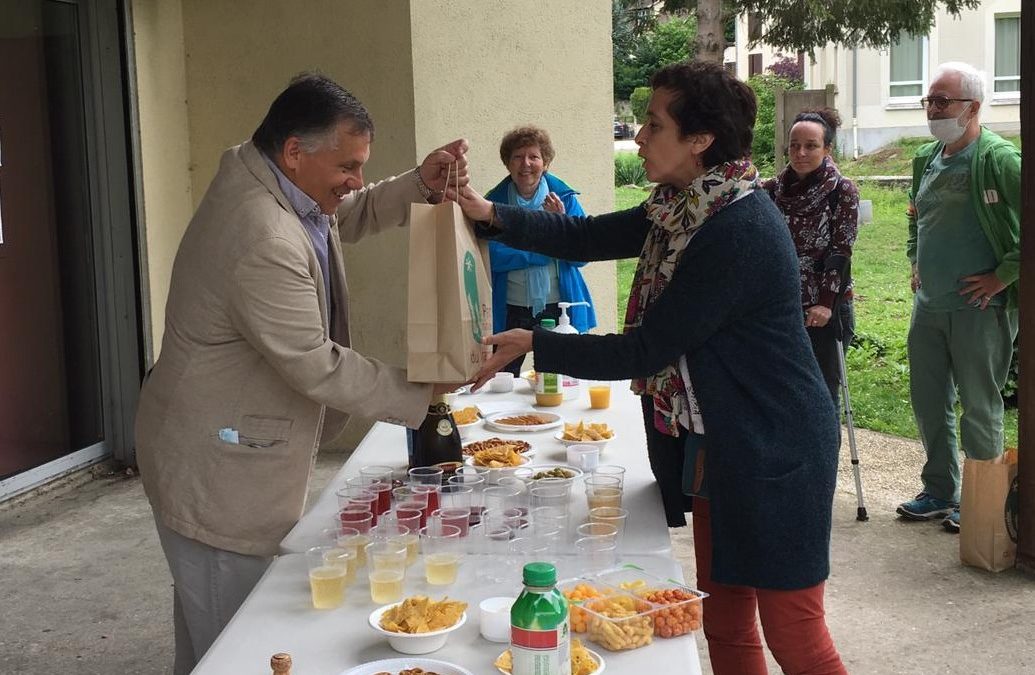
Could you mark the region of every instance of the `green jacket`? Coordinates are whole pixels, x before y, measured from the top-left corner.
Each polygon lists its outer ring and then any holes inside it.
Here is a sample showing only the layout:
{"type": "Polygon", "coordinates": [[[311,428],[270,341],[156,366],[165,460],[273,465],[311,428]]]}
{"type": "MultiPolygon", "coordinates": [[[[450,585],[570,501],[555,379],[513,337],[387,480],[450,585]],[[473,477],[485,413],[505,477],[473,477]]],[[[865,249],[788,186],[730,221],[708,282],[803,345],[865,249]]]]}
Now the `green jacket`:
{"type": "MultiPolygon", "coordinates": [[[[1016,309],[1018,301],[1016,282],[1019,276],[1020,262],[1021,151],[1012,143],[986,128],[982,127],[972,166],[971,197],[984,233],[990,244],[998,262],[994,273],[1007,287],[1007,307],[1016,309]]],[[[942,151],[943,145],[939,140],[919,147],[913,160],[913,173],[912,186],[909,192],[910,206],[908,218],[909,232],[907,244],[907,256],[915,265],[917,249],[917,218],[913,204],[923,175],[930,162],[942,151]]]]}

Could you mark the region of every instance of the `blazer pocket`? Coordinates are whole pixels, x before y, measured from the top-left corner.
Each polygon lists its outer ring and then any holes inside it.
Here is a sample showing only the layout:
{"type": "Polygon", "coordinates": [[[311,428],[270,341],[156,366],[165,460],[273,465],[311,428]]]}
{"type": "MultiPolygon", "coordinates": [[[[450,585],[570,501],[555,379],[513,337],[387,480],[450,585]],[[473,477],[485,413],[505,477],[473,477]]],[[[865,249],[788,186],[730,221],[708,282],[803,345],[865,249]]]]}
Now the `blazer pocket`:
{"type": "Polygon", "coordinates": [[[246,415],[241,418],[239,429],[239,439],[241,444],[261,448],[284,444],[289,441],[293,420],[288,418],[256,415],[246,415]]]}

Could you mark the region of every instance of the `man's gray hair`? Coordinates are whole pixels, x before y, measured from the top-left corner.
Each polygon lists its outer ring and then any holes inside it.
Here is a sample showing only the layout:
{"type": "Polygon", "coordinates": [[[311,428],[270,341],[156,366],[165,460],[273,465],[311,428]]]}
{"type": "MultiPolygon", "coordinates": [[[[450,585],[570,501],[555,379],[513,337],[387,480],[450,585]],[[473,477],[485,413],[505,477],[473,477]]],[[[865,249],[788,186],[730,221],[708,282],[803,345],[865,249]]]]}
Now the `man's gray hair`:
{"type": "Polygon", "coordinates": [[[964,62],[947,62],[939,65],[934,74],[932,80],[944,73],[949,72],[957,73],[960,77],[961,96],[970,99],[983,103],[985,88],[985,73],[964,62]]]}

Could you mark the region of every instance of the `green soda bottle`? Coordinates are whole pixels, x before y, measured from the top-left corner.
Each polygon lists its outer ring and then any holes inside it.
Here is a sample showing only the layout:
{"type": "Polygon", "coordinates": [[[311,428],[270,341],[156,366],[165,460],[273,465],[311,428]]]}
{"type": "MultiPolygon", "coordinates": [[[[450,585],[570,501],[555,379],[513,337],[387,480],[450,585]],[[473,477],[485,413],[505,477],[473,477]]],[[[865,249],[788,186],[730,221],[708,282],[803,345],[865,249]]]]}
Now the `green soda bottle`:
{"type": "Polygon", "coordinates": [[[571,674],[569,611],[567,599],[556,587],[556,569],[554,565],[546,562],[533,562],[525,565],[523,569],[524,589],[511,607],[511,652],[513,660],[512,675],[567,675],[571,674]]]}

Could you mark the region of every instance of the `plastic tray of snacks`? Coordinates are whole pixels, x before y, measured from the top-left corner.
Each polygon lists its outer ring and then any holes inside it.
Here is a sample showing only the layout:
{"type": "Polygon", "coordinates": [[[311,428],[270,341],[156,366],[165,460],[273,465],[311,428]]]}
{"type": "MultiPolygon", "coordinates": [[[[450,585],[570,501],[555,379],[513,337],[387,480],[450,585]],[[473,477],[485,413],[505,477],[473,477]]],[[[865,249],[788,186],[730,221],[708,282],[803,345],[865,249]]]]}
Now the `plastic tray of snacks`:
{"type": "Polygon", "coordinates": [[[588,629],[588,614],[581,609],[581,605],[586,601],[595,598],[605,597],[616,592],[614,588],[586,578],[572,578],[558,582],[557,587],[569,601],[569,614],[572,633],[586,633],[588,629]]]}
{"type": "Polygon", "coordinates": [[[583,629],[587,640],[609,651],[620,651],[634,649],[651,644],[654,632],[653,613],[658,609],[655,605],[635,595],[585,577],[576,581],[569,590],[574,590],[575,585],[582,584],[582,590],[592,588],[598,595],[578,601],[571,611],[572,630],[583,629]]]}
{"type": "Polygon", "coordinates": [[[673,580],[660,578],[634,566],[624,566],[593,575],[593,579],[602,585],[626,592],[651,603],[656,608],[652,615],[654,624],[654,636],[666,638],[682,636],[701,629],[703,606],[702,600],[707,597],[707,593],[687,586],[673,580]]]}

